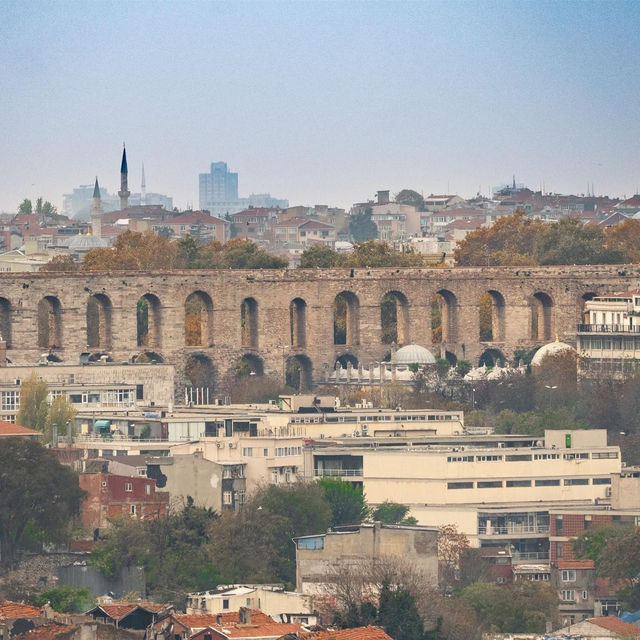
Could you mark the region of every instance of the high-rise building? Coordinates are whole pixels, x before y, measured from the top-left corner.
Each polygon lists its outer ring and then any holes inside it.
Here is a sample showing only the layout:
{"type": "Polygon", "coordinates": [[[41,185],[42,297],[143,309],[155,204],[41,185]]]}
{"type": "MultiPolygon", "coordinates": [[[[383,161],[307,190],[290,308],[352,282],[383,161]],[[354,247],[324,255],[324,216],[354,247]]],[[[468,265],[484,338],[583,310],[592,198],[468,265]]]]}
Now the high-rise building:
{"type": "Polygon", "coordinates": [[[218,213],[233,213],[241,208],[238,196],[238,174],[229,172],[226,162],[212,162],[210,169],[210,173],[204,173],[199,175],[199,207],[210,211],[214,215],[218,215],[218,213]]]}

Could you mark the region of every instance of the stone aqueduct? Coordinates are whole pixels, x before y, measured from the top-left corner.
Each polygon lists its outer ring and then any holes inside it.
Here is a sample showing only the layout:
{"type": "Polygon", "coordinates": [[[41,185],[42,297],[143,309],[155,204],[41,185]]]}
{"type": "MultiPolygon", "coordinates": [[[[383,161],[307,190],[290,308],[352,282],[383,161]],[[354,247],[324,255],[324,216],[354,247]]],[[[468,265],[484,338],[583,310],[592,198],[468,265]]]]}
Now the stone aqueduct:
{"type": "Polygon", "coordinates": [[[216,394],[228,391],[241,360],[252,372],[284,379],[289,362],[297,362],[303,387],[326,379],[338,359],[365,364],[383,359],[392,346],[383,341],[380,304],[385,295],[395,303],[394,337],[399,345],[414,342],[427,347],[439,358],[466,359],[476,365],[483,356],[493,360],[512,360],[515,350],[531,348],[556,337],[573,344],[585,301],[597,294],[609,293],[637,286],[640,266],[612,266],[519,268],[266,270],[87,273],[0,274],[0,331],[7,345],[7,358],[15,364],[34,364],[47,354],[50,360],[77,364],[81,354],[106,355],[114,362],[133,361],[142,354],[175,365],[178,374],[177,393],[179,398],[188,362],[195,360],[206,364],[216,394]],[[479,299],[485,294],[490,295],[492,312],[490,340],[480,341],[479,299]],[[442,317],[441,341],[433,343],[431,312],[437,293],[442,317]],[[334,334],[335,297],[341,300],[343,334],[334,334]],[[187,312],[192,326],[186,335],[187,312]]]}

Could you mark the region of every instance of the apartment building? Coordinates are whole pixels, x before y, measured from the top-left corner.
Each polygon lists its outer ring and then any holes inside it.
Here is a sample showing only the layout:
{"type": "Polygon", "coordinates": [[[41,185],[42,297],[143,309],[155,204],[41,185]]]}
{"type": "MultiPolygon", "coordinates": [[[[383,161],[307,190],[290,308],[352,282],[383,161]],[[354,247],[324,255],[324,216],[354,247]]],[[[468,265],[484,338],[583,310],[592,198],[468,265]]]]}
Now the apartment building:
{"type": "Polygon", "coordinates": [[[585,302],[583,323],[577,326],[577,350],[580,356],[579,373],[585,376],[595,376],[605,373],[621,378],[637,370],[637,362],[640,358],[640,290],[594,297],[585,302]]]}

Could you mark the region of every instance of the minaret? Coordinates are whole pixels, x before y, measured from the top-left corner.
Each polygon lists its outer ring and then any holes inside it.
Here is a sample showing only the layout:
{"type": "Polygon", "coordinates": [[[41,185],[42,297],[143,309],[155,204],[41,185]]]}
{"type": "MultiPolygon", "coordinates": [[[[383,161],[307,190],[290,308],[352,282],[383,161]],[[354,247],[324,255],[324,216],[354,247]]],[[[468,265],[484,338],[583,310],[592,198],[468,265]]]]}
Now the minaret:
{"type": "Polygon", "coordinates": [[[126,149],[123,143],[123,150],[121,166],[121,188],[118,194],[120,198],[120,206],[121,210],[122,210],[128,207],[128,199],[130,195],[130,191],[128,189],[128,172],[126,156],[126,149]]]}
{"type": "Polygon", "coordinates": [[[146,185],[145,178],[144,163],[142,163],[142,171],[141,192],[141,200],[140,204],[143,205],[147,204],[146,203],[146,185]]]}
{"type": "Polygon", "coordinates": [[[101,238],[101,225],[103,212],[100,192],[97,175],[96,177],[91,208],[92,233],[93,237],[101,238]]]}

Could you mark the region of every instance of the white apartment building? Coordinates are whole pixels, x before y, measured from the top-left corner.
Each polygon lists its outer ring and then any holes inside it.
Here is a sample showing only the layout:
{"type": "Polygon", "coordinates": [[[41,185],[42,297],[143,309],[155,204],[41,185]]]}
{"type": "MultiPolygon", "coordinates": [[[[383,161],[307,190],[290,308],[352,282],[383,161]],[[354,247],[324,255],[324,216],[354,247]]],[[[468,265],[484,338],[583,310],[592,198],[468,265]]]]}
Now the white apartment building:
{"type": "Polygon", "coordinates": [[[585,303],[584,320],[577,328],[577,350],[581,357],[579,365],[581,375],[596,375],[607,372],[617,377],[623,377],[636,369],[636,361],[640,359],[640,290],[595,297],[585,303]]]}

